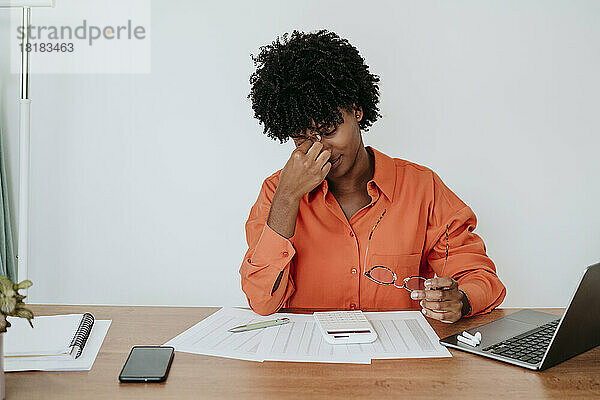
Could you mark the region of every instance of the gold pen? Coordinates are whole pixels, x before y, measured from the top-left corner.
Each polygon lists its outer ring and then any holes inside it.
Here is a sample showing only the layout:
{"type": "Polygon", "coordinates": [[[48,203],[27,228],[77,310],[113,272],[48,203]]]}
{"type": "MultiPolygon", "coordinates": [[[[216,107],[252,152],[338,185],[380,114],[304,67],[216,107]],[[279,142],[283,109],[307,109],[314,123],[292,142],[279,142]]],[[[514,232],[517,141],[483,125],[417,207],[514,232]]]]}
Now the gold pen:
{"type": "Polygon", "coordinates": [[[290,322],[289,318],[281,318],[283,319],[278,319],[245,325],[234,327],[227,331],[235,333],[239,332],[243,332],[258,329],[286,324],[290,322]]]}

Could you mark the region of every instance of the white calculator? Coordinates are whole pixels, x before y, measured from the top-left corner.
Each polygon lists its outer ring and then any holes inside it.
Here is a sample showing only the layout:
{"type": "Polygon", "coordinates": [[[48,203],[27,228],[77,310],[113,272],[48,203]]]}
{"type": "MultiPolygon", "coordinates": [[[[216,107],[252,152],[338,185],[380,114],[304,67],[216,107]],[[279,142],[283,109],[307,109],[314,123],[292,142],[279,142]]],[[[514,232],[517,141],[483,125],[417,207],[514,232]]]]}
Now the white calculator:
{"type": "Polygon", "coordinates": [[[344,344],[367,343],[374,342],[377,338],[377,334],[361,310],[357,311],[314,312],[313,315],[326,341],[331,344],[344,344]]]}

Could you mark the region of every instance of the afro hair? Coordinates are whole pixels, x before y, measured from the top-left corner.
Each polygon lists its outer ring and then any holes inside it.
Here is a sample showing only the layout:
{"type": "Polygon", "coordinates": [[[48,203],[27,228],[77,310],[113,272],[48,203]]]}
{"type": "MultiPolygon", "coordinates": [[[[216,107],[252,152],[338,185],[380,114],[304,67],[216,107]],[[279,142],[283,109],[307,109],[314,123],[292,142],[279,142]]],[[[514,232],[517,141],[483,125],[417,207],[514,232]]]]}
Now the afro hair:
{"type": "Polygon", "coordinates": [[[327,30],[322,30],[312,33],[293,31],[291,35],[285,34],[269,45],[260,47],[260,52],[257,56],[251,55],[256,70],[250,77],[251,92],[248,96],[252,103],[255,118],[264,126],[264,134],[283,143],[291,137],[298,137],[308,130],[313,132],[324,127],[336,127],[343,123],[342,109],[352,113],[354,105],[363,109],[363,116],[358,126],[365,131],[380,117],[378,106],[379,99],[378,76],[372,74],[357,49],[346,40],[327,30]]]}

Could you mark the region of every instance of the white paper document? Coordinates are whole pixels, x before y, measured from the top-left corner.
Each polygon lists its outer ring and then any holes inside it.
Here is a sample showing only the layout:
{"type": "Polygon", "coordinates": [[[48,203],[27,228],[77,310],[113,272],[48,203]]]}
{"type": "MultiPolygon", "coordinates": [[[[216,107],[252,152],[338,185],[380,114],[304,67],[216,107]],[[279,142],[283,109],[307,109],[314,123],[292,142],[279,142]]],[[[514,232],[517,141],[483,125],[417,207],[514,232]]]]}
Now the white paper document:
{"type": "Polygon", "coordinates": [[[339,363],[361,363],[370,364],[371,357],[358,344],[347,344],[332,345],[326,342],[313,316],[304,314],[284,314],[276,313],[277,318],[290,318],[291,322],[273,329],[266,330],[259,352],[268,361],[320,362],[339,363]]]}
{"type": "Polygon", "coordinates": [[[412,358],[452,357],[447,348],[439,344],[439,338],[420,311],[399,311],[397,312],[369,312],[365,314],[378,334],[378,338],[374,343],[359,345],[365,347],[371,347],[367,350],[373,359],[412,358]]]}
{"type": "Polygon", "coordinates": [[[270,332],[266,328],[246,332],[232,333],[227,331],[233,327],[275,319],[271,316],[263,317],[251,311],[234,308],[223,308],[195,325],[176,337],[167,342],[164,346],[172,346],[178,351],[255,361],[263,361],[264,359],[259,353],[259,346],[265,332],[270,332]]]}
{"type": "Polygon", "coordinates": [[[365,315],[377,332],[378,338],[375,342],[367,344],[347,344],[331,345],[325,341],[312,315],[279,313],[269,316],[261,316],[249,310],[233,308],[223,308],[166,343],[178,351],[255,361],[283,361],[339,363],[360,363],[369,364],[372,359],[445,357],[451,357],[449,351],[439,344],[439,338],[420,312],[416,311],[381,312],[366,312],[365,315]],[[227,330],[236,326],[284,317],[290,318],[290,323],[279,326],[238,333],[231,333],[227,330]]]}

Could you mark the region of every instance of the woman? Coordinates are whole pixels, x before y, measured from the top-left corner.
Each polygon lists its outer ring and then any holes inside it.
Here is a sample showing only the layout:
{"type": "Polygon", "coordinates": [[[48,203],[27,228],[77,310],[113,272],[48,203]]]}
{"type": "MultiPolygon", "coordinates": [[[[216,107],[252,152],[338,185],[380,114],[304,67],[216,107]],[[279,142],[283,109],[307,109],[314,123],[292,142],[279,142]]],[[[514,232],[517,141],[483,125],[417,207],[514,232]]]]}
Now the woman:
{"type": "Polygon", "coordinates": [[[451,323],[463,317],[491,311],[504,300],[505,288],[497,276],[494,263],[487,257],[483,240],[473,232],[476,226],[476,216],[430,169],[404,160],[393,158],[363,144],[361,132],[366,131],[379,117],[379,78],[371,73],[356,48],[333,33],[325,30],[313,33],[293,32],[261,48],[260,54],[253,59],[257,68],[250,78],[252,107],[266,134],[283,142],[292,138],[296,146],[285,166],[265,180],[246,224],[248,248],[240,270],[242,286],[252,309],[259,314],[268,315],[282,308],[387,310],[420,309],[428,317],[451,323]]]}

